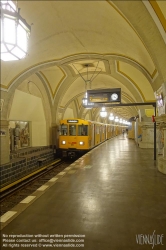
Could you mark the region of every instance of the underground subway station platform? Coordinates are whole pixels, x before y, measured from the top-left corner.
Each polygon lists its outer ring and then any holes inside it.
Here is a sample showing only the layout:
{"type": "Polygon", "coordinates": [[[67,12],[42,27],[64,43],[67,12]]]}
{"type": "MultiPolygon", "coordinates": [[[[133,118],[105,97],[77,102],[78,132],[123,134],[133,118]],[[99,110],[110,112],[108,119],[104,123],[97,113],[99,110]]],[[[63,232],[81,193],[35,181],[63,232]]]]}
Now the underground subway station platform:
{"type": "Polygon", "coordinates": [[[166,65],[166,1],[68,1],[21,1],[1,0],[1,73],[0,94],[0,209],[1,249],[42,249],[54,249],[123,250],[166,249],[166,65]]]}

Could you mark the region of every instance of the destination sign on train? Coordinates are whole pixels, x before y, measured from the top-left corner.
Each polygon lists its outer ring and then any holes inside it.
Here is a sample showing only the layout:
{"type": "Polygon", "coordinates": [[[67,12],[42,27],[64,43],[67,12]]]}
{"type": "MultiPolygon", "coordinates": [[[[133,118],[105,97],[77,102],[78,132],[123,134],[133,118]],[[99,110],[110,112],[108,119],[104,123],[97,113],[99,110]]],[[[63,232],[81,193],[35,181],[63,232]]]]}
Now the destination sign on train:
{"type": "Polygon", "coordinates": [[[67,123],[78,123],[78,120],[67,120],[67,123]]]}

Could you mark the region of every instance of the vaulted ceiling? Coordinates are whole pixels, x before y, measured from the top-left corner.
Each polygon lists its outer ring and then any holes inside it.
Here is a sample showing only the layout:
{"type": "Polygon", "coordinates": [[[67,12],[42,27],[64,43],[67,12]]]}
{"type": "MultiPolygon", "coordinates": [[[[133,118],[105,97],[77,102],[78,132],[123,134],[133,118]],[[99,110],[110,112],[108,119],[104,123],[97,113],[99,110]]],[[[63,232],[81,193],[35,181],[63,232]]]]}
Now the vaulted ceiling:
{"type": "MultiPolygon", "coordinates": [[[[126,103],[155,101],[154,93],[166,79],[166,1],[109,1],[105,0],[101,1],[18,1],[18,7],[21,8],[21,14],[31,26],[31,34],[29,42],[28,56],[24,60],[9,62],[1,62],[1,92],[8,92],[14,86],[18,87],[22,83],[27,84],[31,82],[40,84],[44,84],[46,93],[47,93],[52,111],[52,119],[56,121],[56,116],[59,111],[63,115],[66,109],[74,104],[80,116],[85,115],[88,111],[82,107],[82,99],[85,93],[85,83],[79,73],[86,78],[86,65],[89,64],[89,78],[94,74],[97,75],[92,83],[91,89],[106,88],[121,88],[122,94],[122,102],[126,103]]],[[[138,107],[128,107],[124,108],[117,108],[113,111],[127,119],[138,114],[138,107]]],[[[99,112],[99,109],[92,111],[99,112]]]]}

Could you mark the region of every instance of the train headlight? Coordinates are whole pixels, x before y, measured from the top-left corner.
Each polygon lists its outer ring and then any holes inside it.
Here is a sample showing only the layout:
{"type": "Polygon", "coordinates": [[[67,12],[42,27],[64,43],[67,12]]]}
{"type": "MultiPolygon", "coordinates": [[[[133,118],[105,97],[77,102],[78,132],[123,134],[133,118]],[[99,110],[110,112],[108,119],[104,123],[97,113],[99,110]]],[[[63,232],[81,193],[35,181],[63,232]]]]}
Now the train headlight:
{"type": "Polygon", "coordinates": [[[66,141],[62,141],[62,144],[65,145],[66,143],[66,141]]]}
{"type": "Polygon", "coordinates": [[[79,143],[80,145],[84,145],[84,142],[80,141],[79,143]]]}

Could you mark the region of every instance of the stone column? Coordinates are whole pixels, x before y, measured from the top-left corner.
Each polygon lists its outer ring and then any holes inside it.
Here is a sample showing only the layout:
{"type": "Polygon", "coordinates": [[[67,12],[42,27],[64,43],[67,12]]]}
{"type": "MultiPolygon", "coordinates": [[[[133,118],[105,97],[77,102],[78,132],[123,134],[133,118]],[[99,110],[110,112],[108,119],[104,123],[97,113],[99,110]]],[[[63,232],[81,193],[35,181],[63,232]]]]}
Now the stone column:
{"type": "Polygon", "coordinates": [[[159,156],[157,160],[157,165],[158,169],[161,173],[166,174],[166,115],[162,115],[160,116],[155,118],[156,122],[163,128],[164,134],[164,141],[163,156],[159,156]]]}
{"type": "Polygon", "coordinates": [[[142,148],[154,148],[154,123],[152,122],[140,122],[139,125],[141,127],[142,133],[142,139],[139,143],[139,147],[142,148]]]}
{"type": "Polygon", "coordinates": [[[135,142],[138,143],[138,117],[135,122],[135,142]]]}
{"type": "Polygon", "coordinates": [[[1,158],[0,161],[0,165],[2,165],[8,163],[10,160],[10,152],[9,135],[9,121],[5,120],[1,120],[0,123],[0,146],[1,144],[0,151],[1,158]]]}
{"type": "Polygon", "coordinates": [[[57,124],[56,123],[52,123],[52,134],[51,132],[52,138],[52,142],[51,143],[54,148],[56,146],[57,149],[59,145],[58,146],[59,142],[59,128],[57,124]]]}
{"type": "MultiPolygon", "coordinates": [[[[166,127],[163,128],[164,134],[164,143],[163,154],[163,158],[165,158],[166,160],[166,127]]],[[[166,124],[165,123],[165,125],[166,125],[166,124]]]]}

